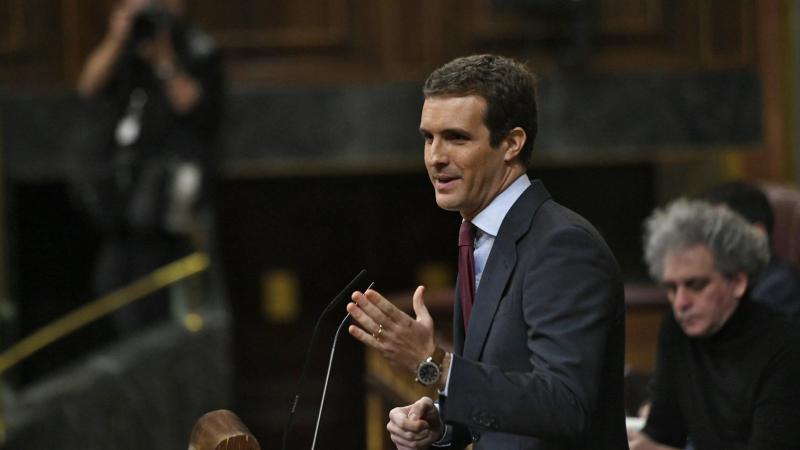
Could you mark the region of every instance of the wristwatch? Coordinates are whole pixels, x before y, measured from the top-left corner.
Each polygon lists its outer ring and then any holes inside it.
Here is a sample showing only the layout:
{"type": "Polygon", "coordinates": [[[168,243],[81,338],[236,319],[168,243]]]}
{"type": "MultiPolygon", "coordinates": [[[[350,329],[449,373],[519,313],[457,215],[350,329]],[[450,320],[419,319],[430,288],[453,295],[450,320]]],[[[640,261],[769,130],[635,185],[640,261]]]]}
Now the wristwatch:
{"type": "Polygon", "coordinates": [[[440,380],[442,373],[442,366],[445,355],[445,351],[437,346],[433,355],[428,357],[419,364],[417,368],[417,372],[415,381],[427,387],[433,386],[440,380]]]}

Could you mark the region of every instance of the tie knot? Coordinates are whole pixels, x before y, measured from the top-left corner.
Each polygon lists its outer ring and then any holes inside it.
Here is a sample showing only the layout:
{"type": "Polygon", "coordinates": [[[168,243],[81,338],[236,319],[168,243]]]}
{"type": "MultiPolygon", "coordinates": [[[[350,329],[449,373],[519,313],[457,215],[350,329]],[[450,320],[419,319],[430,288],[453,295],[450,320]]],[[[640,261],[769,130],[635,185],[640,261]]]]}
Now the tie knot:
{"type": "Polygon", "coordinates": [[[476,232],[475,231],[475,226],[471,222],[467,221],[463,221],[460,227],[459,234],[459,246],[466,246],[473,247],[476,232]]]}

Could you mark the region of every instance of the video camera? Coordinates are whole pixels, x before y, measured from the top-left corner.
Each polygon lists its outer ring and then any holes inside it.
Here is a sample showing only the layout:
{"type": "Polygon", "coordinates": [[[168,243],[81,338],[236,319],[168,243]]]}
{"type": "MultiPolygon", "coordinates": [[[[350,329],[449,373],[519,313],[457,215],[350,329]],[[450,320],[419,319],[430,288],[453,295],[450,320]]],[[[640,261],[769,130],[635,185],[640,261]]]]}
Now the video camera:
{"type": "Polygon", "coordinates": [[[177,22],[177,16],[168,10],[156,4],[152,4],[145,7],[139,11],[134,20],[131,37],[134,42],[140,42],[153,39],[157,32],[163,30],[171,30],[177,22]]]}

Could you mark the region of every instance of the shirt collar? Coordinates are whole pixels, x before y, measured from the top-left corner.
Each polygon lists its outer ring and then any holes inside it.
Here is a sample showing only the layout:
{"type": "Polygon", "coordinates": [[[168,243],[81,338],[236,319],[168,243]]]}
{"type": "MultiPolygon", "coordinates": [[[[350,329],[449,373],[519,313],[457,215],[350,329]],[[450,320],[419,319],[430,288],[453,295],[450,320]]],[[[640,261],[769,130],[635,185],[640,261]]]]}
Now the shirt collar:
{"type": "Polygon", "coordinates": [[[489,205],[480,212],[471,222],[482,232],[496,237],[499,231],[501,224],[508,212],[516,201],[531,184],[530,179],[524,173],[496,197],[492,201],[489,205]]]}

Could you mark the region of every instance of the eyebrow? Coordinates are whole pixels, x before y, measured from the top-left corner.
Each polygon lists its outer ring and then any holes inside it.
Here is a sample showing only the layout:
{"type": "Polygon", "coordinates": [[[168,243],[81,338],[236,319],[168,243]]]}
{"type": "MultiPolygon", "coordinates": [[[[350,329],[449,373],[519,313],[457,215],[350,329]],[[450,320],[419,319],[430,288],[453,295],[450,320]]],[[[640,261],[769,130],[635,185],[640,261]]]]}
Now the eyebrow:
{"type": "MultiPolygon", "coordinates": [[[[442,132],[437,133],[443,135],[452,134],[458,134],[467,136],[471,137],[473,134],[465,129],[459,128],[448,128],[440,131],[442,132]]],[[[420,127],[419,130],[420,134],[424,135],[427,134],[435,134],[422,127],[420,127]]]]}
{"type": "Polygon", "coordinates": [[[710,274],[705,276],[690,277],[685,279],[673,281],[665,281],[660,284],[668,290],[675,290],[679,286],[683,286],[695,292],[702,291],[711,282],[711,278],[710,274]]]}

